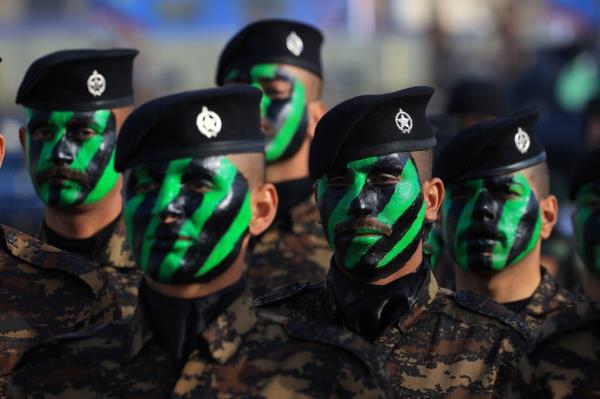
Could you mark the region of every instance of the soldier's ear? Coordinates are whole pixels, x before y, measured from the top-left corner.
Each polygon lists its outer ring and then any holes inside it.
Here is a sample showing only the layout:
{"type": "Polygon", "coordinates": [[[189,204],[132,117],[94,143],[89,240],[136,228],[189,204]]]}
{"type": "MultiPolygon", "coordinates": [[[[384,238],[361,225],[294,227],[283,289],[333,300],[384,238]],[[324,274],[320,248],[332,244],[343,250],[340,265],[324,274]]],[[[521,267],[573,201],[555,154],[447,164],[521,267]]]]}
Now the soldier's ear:
{"type": "Polygon", "coordinates": [[[22,151],[24,156],[26,156],[26,128],[22,126],[22,127],[19,128],[19,141],[21,145],[22,151]]]}
{"type": "Polygon", "coordinates": [[[558,215],[558,203],[557,199],[554,195],[550,195],[540,201],[540,208],[542,220],[542,225],[540,234],[541,238],[545,240],[549,238],[555,225],[557,221],[558,215]]]}
{"type": "Polygon", "coordinates": [[[436,221],[438,217],[438,213],[443,201],[445,190],[442,180],[436,177],[426,181],[423,185],[423,198],[426,206],[425,215],[426,220],[431,221],[436,221]]]}
{"type": "Polygon", "coordinates": [[[251,204],[252,216],[249,227],[250,235],[257,236],[264,232],[272,223],[277,213],[278,201],[278,197],[276,189],[274,185],[270,183],[265,183],[252,190],[251,195],[251,204]]]}
{"type": "Polygon", "coordinates": [[[307,103],[307,107],[308,114],[307,137],[312,139],[314,136],[316,125],[326,112],[326,108],[325,103],[321,100],[318,100],[307,103]]]}
{"type": "Polygon", "coordinates": [[[5,140],[3,135],[1,133],[0,136],[0,167],[1,167],[5,152],[5,140]]]}

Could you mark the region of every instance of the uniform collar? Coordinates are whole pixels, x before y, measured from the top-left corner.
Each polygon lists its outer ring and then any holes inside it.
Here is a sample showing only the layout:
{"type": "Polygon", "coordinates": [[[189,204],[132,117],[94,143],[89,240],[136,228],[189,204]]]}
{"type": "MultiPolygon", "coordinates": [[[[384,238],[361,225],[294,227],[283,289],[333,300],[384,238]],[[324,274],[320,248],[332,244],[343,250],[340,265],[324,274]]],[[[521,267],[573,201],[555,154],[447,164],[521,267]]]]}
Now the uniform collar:
{"type": "MultiPolygon", "coordinates": [[[[246,289],[242,294],[201,333],[202,337],[207,344],[210,356],[220,364],[224,364],[237,352],[243,341],[245,334],[255,327],[257,319],[250,295],[246,289]]],[[[137,306],[130,325],[133,331],[130,346],[130,358],[134,358],[154,337],[149,319],[144,306],[137,306]]],[[[199,355],[199,350],[190,353],[190,358],[199,355]]]]}
{"type": "Polygon", "coordinates": [[[408,312],[401,317],[395,324],[386,329],[384,333],[375,340],[374,345],[382,358],[387,359],[393,350],[403,334],[404,334],[419,320],[421,316],[429,311],[439,291],[439,287],[435,278],[428,266],[428,272],[424,282],[421,287],[417,295],[416,300],[408,312]]]}
{"type": "Polygon", "coordinates": [[[115,268],[130,269],[136,268],[136,264],[126,238],[126,230],[123,216],[121,214],[117,222],[109,239],[108,239],[95,260],[96,263],[102,266],[110,266],[115,268]]]}
{"type": "Polygon", "coordinates": [[[225,364],[238,350],[244,338],[244,335],[254,328],[257,321],[255,310],[252,305],[252,300],[247,290],[246,290],[219,316],[205,329],[202,335],[208,345],[209,352],[214,359],[221,364],[225,364]]]}
{"type": "MultiPolygon", "coordinates": [[[[132,269],[136,267],[133,255],[127,242],[124,220],[121,214],[106,227],[106,238],[103,239],[94,255],[89,259],[98,265],[103,267],[108,266],[116,268],[132,269]]],[[[46,242],[48,241],[48,236],[47,227],[44,222],[37,235],[40,240],[46,242]]]]}
{"type": "Polygon", "coordinates": [[[5,245],[9,252],[17,258],[42,269],[50,269],[62,271],[77,277],[86,283],[94,295],[99,295],[108,285],[108,280],[103,274],[99,273],[95,265],[80,256],[66,252],[44,243],[26,234],[6,225],[2,225],[2,231],[5,245]]]}

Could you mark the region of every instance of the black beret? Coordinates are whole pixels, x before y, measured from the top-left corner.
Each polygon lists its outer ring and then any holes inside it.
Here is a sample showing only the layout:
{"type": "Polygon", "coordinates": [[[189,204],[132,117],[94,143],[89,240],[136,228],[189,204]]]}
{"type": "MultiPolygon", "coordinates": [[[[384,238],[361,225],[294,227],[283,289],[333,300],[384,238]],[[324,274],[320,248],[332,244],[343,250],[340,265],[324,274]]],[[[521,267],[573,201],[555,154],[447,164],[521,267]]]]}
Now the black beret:
{"type": "Polygon", "coordinates": [[[509,113],[508,99],[503,91],[493,82],[482,79],[471,78],[467,79],[466,78],[461,80],[451,89],[448,101],[447,112],[453,115],[478,114],[493,116],[502,116],[509,113]]]}
{"type": "Polygon", "coordinates": [[[585,154],[582,160],[577,165],[574,173],[571,178],[569,189],[569,193],[570,199],[574,200],[576,197],[580,189],[587,184],[593,182],[600,181],[600,148],[598,148],[585,154]]]}
{"type": "Polygon", "coordinates": [[[475,124],[461,131],[443,147],[434,162],[433,175],[440,178],[447,184],[461,180],[497,176],[514,172],[542,162],[546,159],[546,154],[541,142],[535,133],[535,126],[539,115],[538,111],[530,109],[514,114],[475,124]]]}
{"type": "Polygon", "coordinates": [[[185,92],[159,98],[144,104],[134,111],[126,120],[118,137],[115,160],[115,169],[121,172],[136,165],[156,161],[165,161],[186,157],[200,157],[238,153],[263,152],[265,143],[260,127],[260,116],[259,107],[262,91],[247,85],[232,85],[226,87],[185,92]]]}
{"type": "Polygon", "coordinates": [[[352,98],[337,105],[325,114],[316,127],[315,135],[310,148],[309,161],[310,176],[315,180],[321,177],[335,163],[361,159],[370,156],[429,149],[435,147],[436,141],[431,125],[426,117],[426,107],[434,91],[431,87],[420,86],[380,95],[365,95],[352,98]]]}
{"type": "Polygon", "coordinates": [[[39,59],[30,65],[18,90],[16,103],[29,107],[54,110],[90,111],[100,109],[117,108],[133,104],[133,89],[132,84],[133,60],[139,52],[133,49],[108,49],[104,50],[90,49],[77,49],[54,52],[39,59]]]}
{"type": "Polygon", "coordinates": [[[308,70],[322,78],[321,57],[321,47],[323,40],[323,36],[317,28],[300,22],[278,19],[262,20],[248,25],[236,34],[226,45],[221,54],[218,62],[216,80],[217,85],[223,85],[227,73],[234,68],[262,63],[281,63],[295,65],[308,70]]]}

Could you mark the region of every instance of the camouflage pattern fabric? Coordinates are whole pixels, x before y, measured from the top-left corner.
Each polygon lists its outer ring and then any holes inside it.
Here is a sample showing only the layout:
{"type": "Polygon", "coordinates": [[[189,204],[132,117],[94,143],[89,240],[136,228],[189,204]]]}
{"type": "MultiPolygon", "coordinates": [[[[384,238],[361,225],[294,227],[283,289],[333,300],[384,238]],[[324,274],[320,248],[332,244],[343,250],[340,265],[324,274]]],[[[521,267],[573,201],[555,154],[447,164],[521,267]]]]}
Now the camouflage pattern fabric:
{"type": "MultiPolygon", "coordinates": [[[[90,260],[99,265],[108,276],[112,287],[117,294],[123,317],[129,317],[133,315],[137,304],[138,287],[142,274],[141,270],[136,266],[134,259],[126,239],[126,232],[123,217],[116,224],[113,232],[97,256],[91,258],[90,260]]],[[[47,241],[43,227],[38,235],[40,240],[47,241]]]]}
{"type": "Polygon", "coordinates": [[[262,235],[252,242],[253,247],[248,261],[247,278],[251,293],[256,297],[268,293],[274,289],[305,281],[324,281],[327,272],[332,252],[323,234],[319,221],[319,215],[312,194],[304,201],[292,208],[291,212],[281,217],[262,235]]]}
{"type": "Polygon", "coordinates": [[[14,366],[26,350],[48,338],[98,324],[106,323],[122,317],[115,294],[110,287],[105,275],[97,271],[95,265],[76,255],[65,252],[41,242],[36,239],[8,226],[1,226],[0,237],[0,397],[4,397],[6,381],[14,366]]]}
{"type": "Polygon", "coordinates": [[[142,307],[138,307],[133,318],[116,322],[93,331],[56,338],[27,353],[11,380],[8,393],[11,398],[44,397],[76,398],[87,397],[118,398],[231,398],[380,398],[391,397],[383,367],[367,343],[337,329],[319,329],[314,323],[306,324],[264,311],[255,311],[248,295],[243,294],[201,334],[206,346],[192,352],[180,373],[175,370],[168,353],[155,343],[142,307]]]}
{"type": "MultiPolygon", "coordinates": [[[[483,398],[502,397],[510,388],[512,379],[521,358],[531,344],[532,338],[524,324],[502,306],[486,298],[463,292],[456,293],[439,287],[430,271],[419,293],[416,301],[407,314],[390,327],[373,343],[379,355],[384,359],[391,383],[398,397],[423,398],[449,398],[468,397],[483,398]]],[[[312,285],[302,293],[283,300],[273,298],[273,294],[256,299],[257,305],[272,312],[298,320],[307,319],[318,320],[321,325],[340,323],[336,313],[336,308],[332,301],[333,294],[329,293],[325,283],[312,285]]]]}
{"type": "Polygon", "coordinates": [[[556,334],[571,328],[574,323],[579,323],[582,316],[578,314],[578,306],[590,306],[590,300],[583,295],[561,288],[545,270],[541,267],[542,275],[542,279],[540,284],[532,296],[531,299],[524,310],[520,315],[526,323],[535,337],[537,342],[542,341],[548,337],[547,334],[556,334]],[[552,323],[553,327],[547,326],[543,329],[540,328],[545,322],[552,323]]]}
{"type": "Polygon", "coordinates": [[[542,281],[525,311],[524,316],[531,328],[535,329],[536,345],[532,352],[522,360],[513,390],[512,397],[577,398],[600,398],[600,307],[583,296],[560,288],[549,275],[544,274],[542,281]]]}

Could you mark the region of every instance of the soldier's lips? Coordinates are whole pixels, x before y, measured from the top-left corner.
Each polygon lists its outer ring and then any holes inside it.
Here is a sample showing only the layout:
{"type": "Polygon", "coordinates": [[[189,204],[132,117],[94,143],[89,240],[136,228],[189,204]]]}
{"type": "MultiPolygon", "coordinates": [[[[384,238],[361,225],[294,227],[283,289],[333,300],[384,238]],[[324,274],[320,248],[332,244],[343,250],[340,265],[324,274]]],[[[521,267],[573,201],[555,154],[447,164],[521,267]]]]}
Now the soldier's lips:
{"type": "Polygon", "coordinates": [[[374,219],[368,219],[364,220],[348,222],[339,224],[334,227],[334,235],[341,237],[349,237],[374,236],[387,236],[391,235],[391,228],[374,219]]]}

